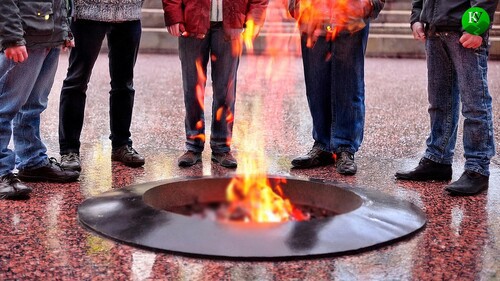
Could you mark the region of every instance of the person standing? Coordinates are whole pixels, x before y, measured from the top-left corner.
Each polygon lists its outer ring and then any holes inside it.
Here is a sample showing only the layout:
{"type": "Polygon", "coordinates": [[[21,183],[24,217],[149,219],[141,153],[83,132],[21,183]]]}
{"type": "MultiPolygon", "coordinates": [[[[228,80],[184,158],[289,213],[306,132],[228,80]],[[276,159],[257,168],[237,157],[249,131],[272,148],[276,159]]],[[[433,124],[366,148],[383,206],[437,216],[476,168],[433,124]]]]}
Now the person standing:
{"type": "Polygon", "coordinates": [[[211,159],[222,166],[229,168],[237,168],[237,161],[231,153],[231,143],[233,126],[237,76],[239,61],[242,51],[242,32],[247,25],[252,25],[253,29],[251,36],[255,38],[264,22],[268,0],[162,0],[165,22],[169,33],[179,37],[179,54],[181,62],[184,93],[185,111],[186,151],[178,160],[178,165],[184,167],[193,165],[201,161],[201,154],[204,149],[205,137],[204,98],[208,61],[211,61],[213,88],[212,121],[210,144],[212,150],[211,159]]]}
{"type": "Polygon", "coordinates": [[[79,176],[78,172],[65,170],[60,167],[56,160],[47,156],[47,150],[40,136],[40,114],[47,108],[48,96],[52,87],[58,64],[61,47],[72,47],[73,43],[69,27],[69,15],[71,2],[64,0],[51,0],[25,1],[4,0],[0,2],[0,160],[0,198],[14,198],[29,194],[33,190],[20,181],[34,181],[67,182],[76,181],[79,176]],[[8,148],[12,136],[14,143],[14,150],[8,148]],[[12,173],[17,166],[18,174],[12,173]]]}
{"type": "Polygon", "coordinates": [[[294,158],[291,163],[294,168],[300,169],[335,164],[337,173],[348,175],[354,175],[358,170],[353,156],[358,151],[363,139],[365,112],[364,60],[369,30],[369,20],[377,17],[385,4],[385,0],[372,0],[350,1],[344,2],[349,6],[339,7],[339,1],[319,0],[307,1],[307,5],[298,0],[288,0],[288,13],[297,20],[301,34],[301,48],[305,79],[307,99],[313,123],[312,135],[314,142],[312,149],[306,155],[294,158]]]}
{"type": "Polygon", "coordinates": [[[143,0],[95,0],[91,1],[75,0],[74,20],[71,25],[76,45],[70,52],[67,74],[62,86],[60,101],[59,118],[59,141],[62,167],[79,171],[81,170],[80,153],[80,138],[83,125],[87,89],[95,62],[100,52],[102,43],[105,36],[107,38],[110,80],[111,89],[109,95],[110,138],[112,146],[112,160],[121,162],[129,167],[139,167],[144,165],[145,159],[132,146],[130,129],[132,118],[135,91],[133,86],[134,71],[141,35],[141,11],[143,0]]]}
{"type": "Polygon", "coordinates": [[[484,9],[492,20],[499,0],[481,0],[472,2],[467,0],[428,1],[414,0],[412,4],[411,25],[414,38],[425,42],[428,74],[428,92],[430,124],[430,133],[426,143],[427,147],[417,167],[408,171],[396,171],[395,178],[401,180],[428,181],[448,181],[452,179],[452,164],[457,136],[460,108],[464,118],[463,127],[463,139],[465,163],[464,171],[459,179],[445,188],[449,193],[457,195],[471,195],[476,194],[488,188],[490,159],[495,155],[495,147],[493,129],[492,98],[488,90],[487,73],[488,45],[489,30],[478,36],[464,31],[462,25],[462,17],[472,6],[484,9]]]}

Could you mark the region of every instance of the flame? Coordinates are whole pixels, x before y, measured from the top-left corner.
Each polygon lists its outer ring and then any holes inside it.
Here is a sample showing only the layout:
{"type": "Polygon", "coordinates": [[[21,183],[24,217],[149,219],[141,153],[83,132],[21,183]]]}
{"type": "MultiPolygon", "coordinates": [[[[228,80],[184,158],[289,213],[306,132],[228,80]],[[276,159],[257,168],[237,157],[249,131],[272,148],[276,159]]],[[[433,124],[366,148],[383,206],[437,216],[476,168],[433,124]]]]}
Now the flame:
{"type": "MultiPolygon", "coordinates": [[[[261,112],[253,112],[251,120],[241,120],[242,126],[247,131],[243,133],[241,147],[246,149],[238,152],[239,160],[238,168],[239,172],[229,183],[226,190],[226,199],[229,204],[226,211],[228,218],[248,222],[281,222],[291,220],[304,220],[308,217],[293,206],[289,199],[285,198],[281,185],[286,183],[286,179],[279,179],[273,185],[267,177],[267,166],[264,148],[264,138],[261,133],[257,128],[262,128],[261,112]]],[[[252,107],[253,110],[258,111],[262,110],[263,106],[257,105],[252,107]]],[[[260,101],[255,98],[255,102],[260,101]]]]}
{"type": "Polygon", "coordinates": [[[300,2],[300,6],[298,10],[297,22],[301,30],[309,34],[307,46],[312,47],[316,36],[325,35],[327,40],[334,40],[341,31],[355,32],[365,27],[364,17],[366,16],[368,2],[361,1],[341,0],[332,1],[318,0],[305,0],[300,2]]]}

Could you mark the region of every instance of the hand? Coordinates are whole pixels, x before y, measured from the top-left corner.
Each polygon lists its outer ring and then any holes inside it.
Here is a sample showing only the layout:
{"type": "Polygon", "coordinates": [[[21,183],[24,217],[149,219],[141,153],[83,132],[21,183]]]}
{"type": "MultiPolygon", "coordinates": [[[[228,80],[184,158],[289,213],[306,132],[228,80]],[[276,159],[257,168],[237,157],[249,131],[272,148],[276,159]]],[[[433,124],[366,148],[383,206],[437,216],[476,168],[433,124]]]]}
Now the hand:
{"type": "Polygon", "coordinates": [[[167,31],[172,35],[177,37],[182,36],[187,36],[187,32],[184,31],[184,26],[179,23],[176,23],[176,24],[169,26],[167,26],[167,31]]]}
{"type": "Polygon", "coordinates": [[[71,48],[75,47],[75,44],[74,39],[70,39],[72,40],[65,40],[62,50],[64,51],[68,51],[71,48]]]}
{"type": "Polygon", "coordinates": [[[10,47],[5,49],[4,53],[7,59],[9,59],[17,63],[18,62],[22,63],[23,62],[28,58],[28,55],[27,50],[25,46],[13,46],[15,47],[10,47]]]}
{"type": "Polygon", "coordinates": [[[424,30],[424,26],[423,23],[419,22],[416,22],[411,26],[414,39],[424,42],[425,42],[426,38],[424,30]]]}
{"type": "Polygon", "coordinates": [[[477,35],[470,34],[466,32],[465,31],[459,40],[459,41],[465,49],[466,48],[470,48],[474,49],[480,47],[482,43],[482,39],[483,40],[481,36],[477,35]]]}

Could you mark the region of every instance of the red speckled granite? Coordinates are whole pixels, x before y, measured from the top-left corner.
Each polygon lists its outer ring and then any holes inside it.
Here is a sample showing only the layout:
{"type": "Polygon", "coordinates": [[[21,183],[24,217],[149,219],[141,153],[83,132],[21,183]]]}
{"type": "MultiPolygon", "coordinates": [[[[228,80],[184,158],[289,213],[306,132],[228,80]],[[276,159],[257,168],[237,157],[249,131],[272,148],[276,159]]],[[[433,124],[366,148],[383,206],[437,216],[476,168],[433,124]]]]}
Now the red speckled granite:
{"type": "MultiPolygon", "coordinates": [[[[237,172],[211,164],[209,147],[203,154],[203,162],[190,168],[177,168],[176,161],[183,151],[184,115],[179,61],[177,55],[160,55],[140,54],[136,70],[136,99],[132,131],[135,148],[147,158],[144,168],[132,169],[110,161],[108,102],[109,79],[106,55],[99,57],[89,88],[81,154],[83,169],[80,181],[72,184],[29,184],[35,189],[28,201],[0,201],[0,280],[496,280],[500,278],[500,159],[497,155],[492,161],[489,191],[474,197],[452,197],[442,190],[447,183],[420,183],[395,181],[393,177],[396,170],[416,165],[424,149],[428,128],[425,60],[366,59],[366,126],[364,143],[357,154],[358,174],[352,177],[339,176],[332,167],[304,170],[291,170],[290,159],[308,151],[312,145],[310,117],[304,93],[301,59],[297,57],[286,57],[274,60],[268,57],[243,57],[240,66],[233,149],[238,159],[238,151],[243,151],[242,138],[250,121],[265,123],[252,133],[262,135],[268,160],[268,173],[277,175],[335,180],[370,188],[394,197],[410,201],[425,211],[428,221],[426,227],[415,235],[372,251],[329,258],[267,262],[198,259],[135,248],[106,239],[84,229],[77,221],[76,209],[84,199],[112,189],[134,184],[185,176],[230,175],[237,172]]],[[[50,156],[58,156],[58,96],[67,65],[67,56],[63,54],[48,108],[42,118],[42,136],[48,147],[50,156]]],[[[494,99],[495,139],[500,141],[500,61],[489,61],[490,91],[494,99]]],[[[453,179],[457,180],[463,169],[462,142],[458,139],[453,179]]],[[[208,82],[206,102],[208,109],[211,103],[211,86],[208,82]]]]}

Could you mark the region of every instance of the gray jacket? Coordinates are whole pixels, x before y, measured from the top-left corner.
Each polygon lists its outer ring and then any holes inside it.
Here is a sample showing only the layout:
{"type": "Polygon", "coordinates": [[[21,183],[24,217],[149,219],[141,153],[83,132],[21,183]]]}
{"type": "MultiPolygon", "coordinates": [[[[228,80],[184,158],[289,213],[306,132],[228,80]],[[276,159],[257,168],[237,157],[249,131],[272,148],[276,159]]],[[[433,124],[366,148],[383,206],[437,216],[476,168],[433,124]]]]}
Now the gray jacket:
{"type": "Polygon", "coordinates": [[[69,27],[69,18],[71,7],[71,0],[0,0],[0,49],[3,50],[8,47],[24,45],[29,48],[34,48],[55,47],[63,44],[67,40],[71,40],[71,35],[69,27]]]}
{"type": "Polygon", "coordinates": [[[75,20],[81,19],[106,22],[119,22],[139,20],[141,19],[141,10],[144,0],[75,0],[75,20]]]}

